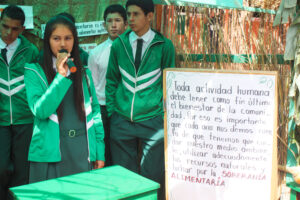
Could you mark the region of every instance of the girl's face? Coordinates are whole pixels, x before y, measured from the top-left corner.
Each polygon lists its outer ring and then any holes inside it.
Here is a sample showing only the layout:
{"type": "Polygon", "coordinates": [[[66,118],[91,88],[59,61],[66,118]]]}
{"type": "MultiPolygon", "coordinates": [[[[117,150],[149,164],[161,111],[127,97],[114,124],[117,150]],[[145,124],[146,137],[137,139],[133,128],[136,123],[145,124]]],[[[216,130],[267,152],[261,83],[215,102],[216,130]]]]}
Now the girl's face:
{"type": "Polygon", "coordinates": [[[66,49],[69,53],[71,53],[74,43],[74,37],[71,31],[67,26],[60,24],[58,24],[52,33],[50,37],[50,47],[52,52],[55,57],[57,57],[58,52],[62,49],[66,49]]]}

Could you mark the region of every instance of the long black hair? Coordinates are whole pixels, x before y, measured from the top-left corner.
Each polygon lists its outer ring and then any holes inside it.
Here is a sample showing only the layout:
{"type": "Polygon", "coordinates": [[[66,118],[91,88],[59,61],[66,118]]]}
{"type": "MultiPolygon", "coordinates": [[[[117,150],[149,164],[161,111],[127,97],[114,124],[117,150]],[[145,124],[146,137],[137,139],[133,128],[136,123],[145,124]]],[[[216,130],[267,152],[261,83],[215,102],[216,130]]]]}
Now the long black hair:
{"type": "MultiPolygon", "coordinates": [[[[59,16],[52,17],[47,23],[45,28],[43,46],[43,59],[40,60],[40,64],[42,67],[46,75],[49,85],[53,80],[57,72],[53,68],[53,63],[52,56],[54,56],[51,50],[50,43],[50,38],[53,32],[57,27],[58,25],[62,25],[68,28],[72,33],[74,38],[74,42],[71,54],[71,56],[74,60],[74,64],[75,64],[77,68],[77,72],[72,76],[74,76],[73,80],[74,88],[74,100],[77,112],[81,120],[84,121],[85,119],[84,102],[82,84],[82,76],[84,72],[82,64],[80,58],[79,48],[79,44],[76,27],[74,23],[66,17],[58,15],[59,16]]],[[[62,110],[62,105],[61,103],[57,110],[58,116],[61,120],[63,115],[62,110]]]]}

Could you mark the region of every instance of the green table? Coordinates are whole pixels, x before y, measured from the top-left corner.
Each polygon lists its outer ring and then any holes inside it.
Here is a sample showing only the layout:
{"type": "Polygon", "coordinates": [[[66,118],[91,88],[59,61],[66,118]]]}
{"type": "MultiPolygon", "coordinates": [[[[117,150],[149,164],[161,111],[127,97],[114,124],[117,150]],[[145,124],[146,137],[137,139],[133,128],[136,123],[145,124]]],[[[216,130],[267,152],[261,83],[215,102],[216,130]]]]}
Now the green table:
{"type": "Polygon", "coordinates": [[[62,199],[66,200],[70,199],[74,200],[85,199],[89,200],[106,199],[132,199],[130,200],[143,199],[151,200],[157,199],[157,189],[160,187],[158,183],[143,177],[120,166],[113,166],[105,168],[58,178],[39,182],[21,186],[10,188],[10,191],[15,199],[25,200],[42,199],[56,199],[54,200],[62,199]]]}

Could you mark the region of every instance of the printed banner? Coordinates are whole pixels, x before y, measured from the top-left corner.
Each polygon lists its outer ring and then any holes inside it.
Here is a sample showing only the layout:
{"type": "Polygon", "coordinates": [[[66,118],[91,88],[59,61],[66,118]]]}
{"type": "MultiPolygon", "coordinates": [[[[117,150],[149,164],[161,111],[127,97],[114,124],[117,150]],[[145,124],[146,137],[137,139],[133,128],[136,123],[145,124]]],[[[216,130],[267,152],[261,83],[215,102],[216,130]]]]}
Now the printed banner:
{"type": "MultiPolygon", "coordinates": [[[[100,35],[108,33],[103,25],[103,22],[105,21],[93,21],[91,22],[85,22],[75,23],[77,29],[78,35],[78,37],[82,37],[89,36],[100,35]]],[[[41,38],[43,37],[45,28],[45,24],[42,24],[41,27],[42,31],[42,35],[41,38]]]]}
{"type": "Polygon", "coordinates": [[[95,43],[89,43],[87,44],[79,44],[80,47],[88,53],[98,45],[95,43]]]}

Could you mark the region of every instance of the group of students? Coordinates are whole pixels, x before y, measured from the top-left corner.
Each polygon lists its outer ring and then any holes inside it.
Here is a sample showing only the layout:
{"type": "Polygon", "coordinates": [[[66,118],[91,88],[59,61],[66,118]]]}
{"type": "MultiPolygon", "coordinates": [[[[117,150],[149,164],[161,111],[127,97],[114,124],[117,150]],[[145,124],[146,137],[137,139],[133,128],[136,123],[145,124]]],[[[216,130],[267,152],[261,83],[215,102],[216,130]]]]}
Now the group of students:
{"type": "Polygon", "coordinates": [[[164,68],[175,67],[175,50],[171,41],[151,28],[154,12],[154,5],[152,0],[127,0],[125,8],[117,4],[108,6],[104,13],[104,24],[109,36],[107,40],[99,45],[90,52],[86,66],[85,53],[80,49],[76,27],[71,15],[59,14],[53,17],[47,22],[44,34],[43,45],[41,52],[21,34],[24,29],[25,16],[21,8],[11,5],[4,9],[0,18],[0,47],[1,51],[0,62],[0,199],[6,199],[8,195],[8,188],[16,186],[68,175],[112,165],[120,165],[126,168],[161,184],[159,198],[164,200],[164,149],[162,72],[164,68]],[[76,73],[69,69],[70,62],[76,66],[76,73]]]}

